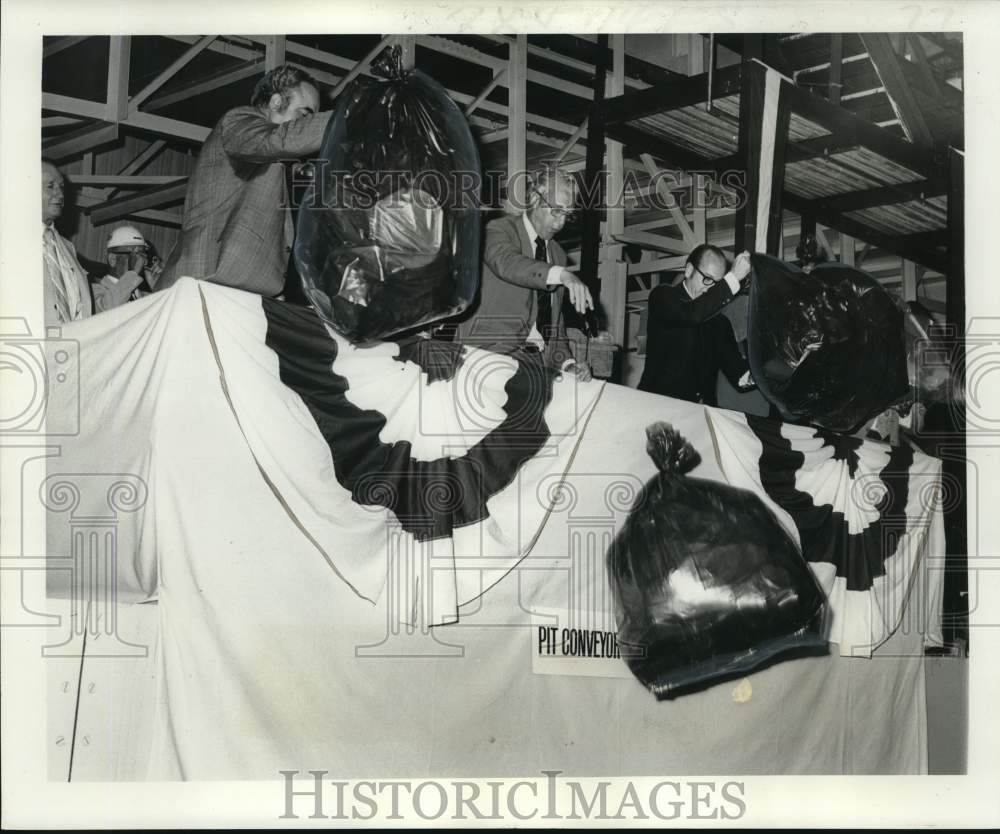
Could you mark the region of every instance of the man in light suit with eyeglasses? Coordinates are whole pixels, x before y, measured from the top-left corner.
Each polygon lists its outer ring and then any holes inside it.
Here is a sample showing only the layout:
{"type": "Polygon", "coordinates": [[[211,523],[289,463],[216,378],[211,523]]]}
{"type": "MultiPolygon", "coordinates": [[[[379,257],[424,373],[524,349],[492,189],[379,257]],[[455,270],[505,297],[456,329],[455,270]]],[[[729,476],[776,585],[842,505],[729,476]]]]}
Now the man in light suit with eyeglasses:
{"type": "Polygon", "coordinates": [[[543,171],[530,184],[525,211],[493,220],[487,225],[480,292],[470,314],[458,325],[455,341],[503,354],[540,353],[547,366],[559,371],[571,371],[581,380],[590,380],[592,371],[585,362],[574,357],[568,341],[561,311],[566,293],[580,315],[594,307],[592,296],[585,283],[566,267],[566,252],[553,238],[563,228],[577,194],[571,175],[558,171],[543,171]]]}

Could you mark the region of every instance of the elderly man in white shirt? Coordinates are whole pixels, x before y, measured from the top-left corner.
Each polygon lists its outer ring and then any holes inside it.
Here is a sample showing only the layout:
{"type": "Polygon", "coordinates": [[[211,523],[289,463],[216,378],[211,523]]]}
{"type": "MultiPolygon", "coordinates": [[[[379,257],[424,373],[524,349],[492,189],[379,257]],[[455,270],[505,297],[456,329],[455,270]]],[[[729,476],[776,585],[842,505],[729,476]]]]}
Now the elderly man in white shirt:
{"type": "Polygon", "coordinates": [[[55,326],[89,317],[93,312],[93,304],[89,282],[85,271],[78,261],[73,244],[61,236],[54,226],[54,222],[62,213],[64,202],[63,177],[53,163],[42,160],[42,204],[45,320],[46,327],[55,326]]]}

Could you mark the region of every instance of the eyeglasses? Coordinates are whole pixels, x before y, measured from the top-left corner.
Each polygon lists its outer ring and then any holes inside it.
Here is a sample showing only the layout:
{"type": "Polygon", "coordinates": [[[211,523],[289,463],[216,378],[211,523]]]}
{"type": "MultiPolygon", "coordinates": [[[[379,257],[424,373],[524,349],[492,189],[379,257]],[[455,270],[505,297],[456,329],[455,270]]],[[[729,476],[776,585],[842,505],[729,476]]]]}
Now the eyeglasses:
{"type": "Polygon", "coordinates": [[[713,277],[703,272],[699,267],[692,263],[692,268],[701,276],[703,283],[707,286],[713,286],[721,280],[713,277]]]}
{"type": "Polygon", "coordinates": [[[570,220],[574,218],[576,213],[573,209],[569,209],[559,206],[554,206],[545,199],[541,192],[536,192],[538,195],[540,200],[550,211],[555,219],[565,219],[570,220]]]}

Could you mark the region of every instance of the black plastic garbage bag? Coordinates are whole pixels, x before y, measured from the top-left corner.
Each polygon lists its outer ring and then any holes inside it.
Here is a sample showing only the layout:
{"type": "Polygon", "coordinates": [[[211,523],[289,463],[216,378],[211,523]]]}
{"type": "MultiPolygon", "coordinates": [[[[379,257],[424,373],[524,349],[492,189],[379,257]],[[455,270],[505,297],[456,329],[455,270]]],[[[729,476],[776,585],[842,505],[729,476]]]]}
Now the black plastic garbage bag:
{"type": "Polygon", "coordinates": [[[462,312],[474,298],[479,278],[479,156],[464,116],[441,86],[419,71],[401,71],[397,52],[389,51],[379,60],[377,70],[389,77],[385,80],[359,80],[343,93],[333,117],[309,187],[300,205],[294,255],[306,294],[321,316],[340,333],[355,342],[376,340],[462,312]]]}
{"type": "Polygon", "coordinates": [[[822,263],[808,273],[770,256],[756,254],[751,257],[752,271],[748,317],[748,360],[756,385],[786,420],[807,422],[835,431],[848,433],[910,392],[903,327],[903,312],[891,296],[868,273],[837,263],[822,263]]]}
{"type": "Polygon", "coordinates": [[[758,496],[746,490],[686,475],[699,461],[697,452],[666,422],[647,427],[647,451],[661,471],[646,484],[608,554],[607,563],[615,604],[619,644],[633,674],[660,699],[672,697],[681,690],[750,671],[762,662],[791,649],[823,647],[822,624],[826,598],[796,546],[758,496]]]}

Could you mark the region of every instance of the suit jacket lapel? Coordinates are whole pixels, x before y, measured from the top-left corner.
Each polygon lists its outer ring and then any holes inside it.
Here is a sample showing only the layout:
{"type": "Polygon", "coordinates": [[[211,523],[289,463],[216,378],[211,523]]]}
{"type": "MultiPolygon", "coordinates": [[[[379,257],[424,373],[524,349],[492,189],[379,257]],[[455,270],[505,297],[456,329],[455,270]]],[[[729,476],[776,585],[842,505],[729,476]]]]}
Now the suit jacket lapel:
{"type": "MultiPolygon", "coordinates": [[[[513,218],[521,247],[521,254],[525,255],[529,257],[534,257],[534,242],[530,240],[521,214],[513,216],[513,218]]],[[[528,298],[528,311],[527,330],[524,334],[525,338],[536,323],[537,317],[537,293],[534,289],[527,292],[528,298]]]]}

